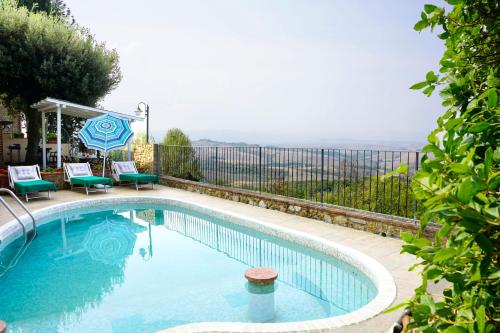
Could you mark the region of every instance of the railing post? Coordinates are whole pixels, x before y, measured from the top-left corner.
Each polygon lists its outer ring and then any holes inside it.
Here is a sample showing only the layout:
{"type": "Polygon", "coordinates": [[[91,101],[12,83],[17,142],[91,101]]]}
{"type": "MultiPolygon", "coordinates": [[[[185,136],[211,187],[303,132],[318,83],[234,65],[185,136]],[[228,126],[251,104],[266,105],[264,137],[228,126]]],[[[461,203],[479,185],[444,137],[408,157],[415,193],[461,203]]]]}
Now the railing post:
{"type": "Polygon", "coordinates": [[[153,173],[159,176],[162,175],[162,162],[161,153],[162,153],[160,149],[162,147],[158,144],[154,144],[153,147],[153,161],[154,169],[153,173]]]}
{"type": "Polygon", "coordinates": [[[263,191],[262,190],[262,147],[259,147],[259,192],[263,191]]]}
{"type": "MultiPolygon", "coordinates": [[[[416,161],[415,162],[415,174],[418,171],[419,167],[419,153],[417,150],[415,157],[416,161]]],[[[417,201],[415,197],[414,200],[414,220],[416,224],[417,218],[417,201]]],[[[407,197],[408,195],[408,187],[407,189],[407,197]]]]}
{"type": "Polygon", "coordinates": [[[217,185],[218,179],[218,148],[216,145],[215,150],[215,185],[217,185]]]}
{"type": "Polygon", "coordinates": [[[324,149],[321,149],[321,176],[320,195],[320,199],[321,203],[323,203],[324,187],[323,183],[324,179],[324,149]]]}

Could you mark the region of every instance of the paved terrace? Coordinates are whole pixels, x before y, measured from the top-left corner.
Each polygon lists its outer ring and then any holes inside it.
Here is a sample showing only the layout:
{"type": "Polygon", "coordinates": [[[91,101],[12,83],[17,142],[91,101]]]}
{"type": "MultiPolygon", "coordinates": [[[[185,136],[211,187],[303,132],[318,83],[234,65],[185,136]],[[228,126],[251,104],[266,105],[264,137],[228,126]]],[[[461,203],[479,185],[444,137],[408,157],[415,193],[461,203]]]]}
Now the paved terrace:
{"type": "MultiPolygon", "coordinates": [[[[158,185],[154,190],[144,189],[139,191],[126,187],[114,187],[107,193],[91,193],[88,198],[127,196],[156,196],[189,201],[234,213],[250,216],[255,219],[311,234],[358,250],[380,262],[393,275],[397,288],[397,296],[394,305],[410,297],[419,280],[416,272],[408,272],[407,268],[416,262],[412,256],[400,253],[402,240],[384,237],[369,233],[302,217],[232,201],[158,185]]],[[[369,332],[387,332],[400,315],[401,311],[397,311],[387,314],[382,314],[359,324],[336,329],[332,331],[340,333],[369,332]]],[[[80,191],[71,191],[63,190],[53,193],[52,200],[40,199],[35,199],[27,204],[28,208],[34,211],[51,205],[78,200],[87,199],[86,195],[80,191]]],[[[12,220],[12,216],[2,207],[0,211],[0,225],[12,220]]],[[[16,207],[11,198],[4,196],[9,203],[16,207]]],[[[297,328],[298,333],[301,328],[297,328]]]]}

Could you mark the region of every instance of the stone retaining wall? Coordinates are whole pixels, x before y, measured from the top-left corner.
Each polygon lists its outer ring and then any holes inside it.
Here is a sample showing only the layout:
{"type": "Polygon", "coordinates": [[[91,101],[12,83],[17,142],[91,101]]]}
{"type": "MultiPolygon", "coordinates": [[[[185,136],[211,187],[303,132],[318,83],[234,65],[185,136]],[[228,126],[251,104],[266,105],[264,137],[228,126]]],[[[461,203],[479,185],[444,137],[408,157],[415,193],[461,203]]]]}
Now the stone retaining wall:
{"type": "MultiPolygon", "coordinates": [[[[316,203],[303,200],[239,189],[230,188],[180,179],[163,175],[161,178],[161,184],[171,187],[177,188],[193,192],[200,193],[261,207],[261,208],[272,209],[300,216],[314,219],[351,228],[392,237],[399,238],[402,231],[416,233],[419,227],[418,221],[364,211],[329,205],[323,205],[316,203]]],[[[431,224],[427,226],[426,233],[427,237],[432,237],[437,229],[436,225],[431,224]]]]}

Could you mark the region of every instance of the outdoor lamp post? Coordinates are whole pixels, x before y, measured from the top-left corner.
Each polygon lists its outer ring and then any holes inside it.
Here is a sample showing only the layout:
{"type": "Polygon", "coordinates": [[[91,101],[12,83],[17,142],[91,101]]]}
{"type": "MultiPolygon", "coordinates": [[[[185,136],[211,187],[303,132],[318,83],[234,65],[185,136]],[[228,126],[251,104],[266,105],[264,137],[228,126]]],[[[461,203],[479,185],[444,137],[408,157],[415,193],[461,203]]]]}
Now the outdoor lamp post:
{"type": "Polygon", "coordinates": [[[149,144],[149,105],[144,102],[140,102],[138,105],[137,109],[135,112],[137,116],[143,115],[141,114],[144,113],[146,118],[146,143],[149,144]]]}

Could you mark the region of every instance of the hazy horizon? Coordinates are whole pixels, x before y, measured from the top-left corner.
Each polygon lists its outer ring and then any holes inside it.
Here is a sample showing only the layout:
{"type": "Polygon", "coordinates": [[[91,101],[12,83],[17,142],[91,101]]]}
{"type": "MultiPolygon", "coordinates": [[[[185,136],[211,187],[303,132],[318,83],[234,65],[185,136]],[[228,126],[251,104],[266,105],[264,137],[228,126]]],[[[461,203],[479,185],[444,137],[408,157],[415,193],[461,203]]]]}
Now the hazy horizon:
{"type": "Polygon", "coordinates": [[[151,132],[160,140],[168,128],[179,127],[195,140],[205,138],[229,142],[242,141],[261,144],[328,144],[343,140],[354,140],[380,142],[424,142],[442,108],[438,97],[427,98],[419,92],[407,89],[414,83],[422,81],[427,70],[436,69],[444,48],[440,39],[427,32],[419,34],[412,29],[425,2],[388,0],[376,2],[356,1],[320,1],[292,0],[266,1],[260,0],[154,1],[138,6],[136,1],[86,1],[66,0],[76,21],[89,29],[97,39],[118,50],[123,76],[122,83],[100,103],[107,109],[131,114],[141,100],[149,103],[151,110],[151,132]]]}

